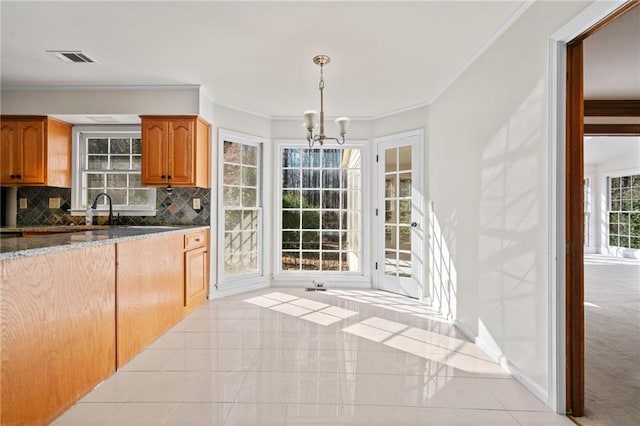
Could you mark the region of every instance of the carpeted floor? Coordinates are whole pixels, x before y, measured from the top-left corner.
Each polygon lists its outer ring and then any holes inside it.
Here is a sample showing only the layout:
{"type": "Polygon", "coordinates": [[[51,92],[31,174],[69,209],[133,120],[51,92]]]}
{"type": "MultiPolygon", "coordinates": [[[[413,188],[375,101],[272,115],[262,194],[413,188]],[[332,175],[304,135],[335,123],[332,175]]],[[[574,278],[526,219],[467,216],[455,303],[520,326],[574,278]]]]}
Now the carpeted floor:
{"type": "Polygon", "coordinates": [[[640,260],[618,259],[595,255],[586,255],[585,263],[585,416],[576,420],[583,425],[635,426],[640,424],[640,260]]]}

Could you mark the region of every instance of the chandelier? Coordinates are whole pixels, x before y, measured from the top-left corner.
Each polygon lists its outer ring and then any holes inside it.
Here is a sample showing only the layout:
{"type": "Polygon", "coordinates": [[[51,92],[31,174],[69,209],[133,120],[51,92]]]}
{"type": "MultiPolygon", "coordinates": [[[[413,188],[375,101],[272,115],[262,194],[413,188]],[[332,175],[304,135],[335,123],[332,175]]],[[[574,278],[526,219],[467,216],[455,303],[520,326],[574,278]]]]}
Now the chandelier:
{"type": "Polygon", "coordinates": [[[335,121],[338,126],[341,139],[326,136],[324,132],[324,123],[323,92],[324,88],[323,67],[330,62],[330,58],[325,55],[316,55],[313,59],[314,63],[320,66],[320,80],[319,84],[320,98],[319,133],[314,135],[314,130],[318,124],[318,115],[317,111],[311,110],[304,112],[305,127],[307,128],[307,139],[311,148],[317,142],[321,147],[326,140],[334,140],[340,145],[345,144],[345,137],[350,119],[346,117],[337,118],[335,121]]]}

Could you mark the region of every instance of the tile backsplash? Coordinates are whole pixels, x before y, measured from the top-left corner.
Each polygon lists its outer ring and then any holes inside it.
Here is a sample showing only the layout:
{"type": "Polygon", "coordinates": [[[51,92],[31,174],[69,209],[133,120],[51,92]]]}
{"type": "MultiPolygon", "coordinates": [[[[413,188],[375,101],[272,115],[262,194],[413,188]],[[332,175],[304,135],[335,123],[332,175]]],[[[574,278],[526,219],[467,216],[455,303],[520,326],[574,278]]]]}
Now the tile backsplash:
{"type": "MultiPolygon", "coordinates": [[[[210,225],[211,190],[206,188],[184,188],[174,187],[171,194],[167,193],[166,188],[157,188],[156,202],[157,216],[120,216],[118,224],[124,225],[210,225]],[[192,203],[192,198],[201,198],[201,209],[193,210],[192,203]]],[[[71,207],[71,190],[67,188],[41,187],[22,187],[17,189],[17,198],[27,198],[27,208],[22,210],[18,204],[16,225],[21,226],[37,226],[79,224],[85,224],[85,216],[72,216],[69,211],[71,207]],[[60,208],[49,208],[49,198],[60,198],[60,208]]],[[[94,217],[94,223],[103,224],[107,222],[107,216],[94,217]]]]}

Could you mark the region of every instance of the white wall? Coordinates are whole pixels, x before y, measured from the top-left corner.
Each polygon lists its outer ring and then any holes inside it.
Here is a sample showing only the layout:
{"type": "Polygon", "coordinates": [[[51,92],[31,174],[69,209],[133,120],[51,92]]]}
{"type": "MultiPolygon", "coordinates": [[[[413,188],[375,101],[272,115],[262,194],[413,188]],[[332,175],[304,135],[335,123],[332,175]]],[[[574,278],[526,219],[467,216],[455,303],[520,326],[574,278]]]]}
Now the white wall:
{"type": "Polygon", "coordinates": [[[93,115],[101,114],[112,115],[141,114],[157,115],[168,114],[179,115],[200,114],[200,91],[199,86],[155,87],[145,88],[108,87],[87,89],[73,88],[63,88],[16,90],[2,90],[0,101],[2,114],[53,115],[72,114],[93,115]]]}
{"type": "Polygon", "coordinates": [[[581,2],[536,2],[450,87],[431,105],[429,123],[429,190],[434,210],[434,219],[439,224],[453,273],[448,296],[457,300],[457,324],[484,348],[503,360],[520,379],[545,402],[549,403],[549,270],[549,133],[548,129],[549,81],[549,40],[551,35],[589,4],[581,2]]]}

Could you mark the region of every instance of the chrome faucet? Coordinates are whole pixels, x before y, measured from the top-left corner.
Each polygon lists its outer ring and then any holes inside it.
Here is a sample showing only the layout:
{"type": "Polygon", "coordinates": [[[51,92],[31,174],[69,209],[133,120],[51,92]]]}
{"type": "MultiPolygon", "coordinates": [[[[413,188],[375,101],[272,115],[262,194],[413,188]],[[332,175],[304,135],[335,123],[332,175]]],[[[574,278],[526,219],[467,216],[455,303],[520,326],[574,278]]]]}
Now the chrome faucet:
{"type": "Polygon", "coordinates": [[[108,223],[109,225],[113,225],[114,223],[113,219],[112,200],[110,196],[105,192],[100,192],[95,198],[91,206],[91,209],[96,209],[97,207],[97,203],[98,199],[100,196],[104,196],[107,198],[109,206],[109,212],[108,223]]]}

